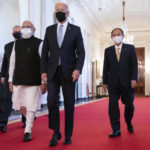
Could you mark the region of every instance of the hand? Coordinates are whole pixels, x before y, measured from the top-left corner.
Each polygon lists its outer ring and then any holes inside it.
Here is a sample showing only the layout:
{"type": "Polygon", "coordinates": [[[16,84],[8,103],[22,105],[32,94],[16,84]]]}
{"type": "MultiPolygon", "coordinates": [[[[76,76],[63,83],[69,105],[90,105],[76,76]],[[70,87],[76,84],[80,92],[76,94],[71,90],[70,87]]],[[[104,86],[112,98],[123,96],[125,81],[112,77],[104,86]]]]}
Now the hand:
{"type": "Polygon", "coordinates": [[[41,86],[42,95],[43,94],[45,94],[47,90],[47,84],[46,83],[42,83],[41,86]]]}
{"type": "Polygon", "coordinates": [[[42,73],[41,78],[41,79],[43,82],[47,82],[47,73],[42,73]]]}
{"type": "Polygon", "coordinates": [[[108,88],[107,84],[104,84],[103,87],[105,92],[107,92],[108,88]]]}
{"type": "Polygon", "coordinates": [[[135,80],[131,80],[131,88],[135,88],[137,83],[135,80]]]}
{"type": "Polygon", "coordinates": [[[77,81],[80,75],[80,74],[79,70],[74,70],[72,75],[73,81],[73,82],[77,81]]]}
{"type": "Polygon", "coordinates": [[[11,82],[9,82],[9,88],[10,92],[13,92],[13,83],[11,82]]]}
{"type": "Polygon", "coordinates": [[[1,82],[4,86],[5,82],[5,78],[1,78],[1,82]]]}

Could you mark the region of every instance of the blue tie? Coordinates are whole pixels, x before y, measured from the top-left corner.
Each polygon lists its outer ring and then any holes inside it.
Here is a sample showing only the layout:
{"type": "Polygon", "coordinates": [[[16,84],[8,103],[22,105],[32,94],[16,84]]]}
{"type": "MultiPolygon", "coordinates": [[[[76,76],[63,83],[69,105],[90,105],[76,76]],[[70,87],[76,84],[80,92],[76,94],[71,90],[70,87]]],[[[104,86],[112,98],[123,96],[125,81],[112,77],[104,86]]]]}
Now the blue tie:
{"type": "Polygon", "coordinates": [[[60,25],[59,27],[57,36],[59,47],[61,47],[63,39],[63,25],[60,25]]]}

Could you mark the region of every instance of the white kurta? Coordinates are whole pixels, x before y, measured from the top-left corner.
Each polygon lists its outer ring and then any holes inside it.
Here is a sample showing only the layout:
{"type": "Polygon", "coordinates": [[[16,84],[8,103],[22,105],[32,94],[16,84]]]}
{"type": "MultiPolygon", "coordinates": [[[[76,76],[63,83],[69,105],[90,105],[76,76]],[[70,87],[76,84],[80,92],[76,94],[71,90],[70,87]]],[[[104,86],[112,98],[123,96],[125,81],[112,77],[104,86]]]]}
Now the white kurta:
{"type": "MultiPolygon", "coordinates": [[[[36,109],[40,109],[41,103],[40,98],[41,94],[41,90],[40,86],[33,86],[17,85],[19,86],[14,85],[13,88],[12,99],[13,105],[13,109],[16,110],[20,110],[20,107],[25,107],[27,111],[36,111],[36,109]]],[[[9,74],[9,82],[12,82],[14,73],[15,65],[15,51],[14,46],[12,51],[10,59],[9,74]]],[[[43,42],[42,41],[39,47],[39,55],[41,56],[43,42]]]]}

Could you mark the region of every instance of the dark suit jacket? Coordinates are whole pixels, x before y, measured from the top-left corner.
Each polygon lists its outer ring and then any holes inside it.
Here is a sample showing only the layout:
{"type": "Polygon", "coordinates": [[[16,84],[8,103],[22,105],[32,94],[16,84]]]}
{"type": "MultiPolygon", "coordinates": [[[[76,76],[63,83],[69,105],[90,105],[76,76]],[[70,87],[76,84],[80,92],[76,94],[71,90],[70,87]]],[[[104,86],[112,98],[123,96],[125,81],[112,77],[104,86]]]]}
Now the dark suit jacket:
{"type": "Polygon", "coordinates": [[[131,80],[136,80],[137,82],[138,70],[138,66],[136,53],[134,45],[124,44],[123,43],[120,57],[120,61],[118,63],[116,53],[115,46],[112,46],[106,49],[105,52],[104,59],[103,76],[103,84],[108,84],[108,88],[115,88],[119,82],[125,87],[131,86],[131,80]]]}
{"type": "Polygon", "coordinates": [[[9,69],[9,65],[10,59],[11,54],[14,43],[15,42],[11,42],[7,44],[6,44],[4,48],[5,51],[4,52],[3,60],[1,68],[1,77],[7,77],[8,78],[9,69]]]}
{"type": "Polygon", "coordinates": [[[76,26],[69,23],[68,24],[64,38],[63,42],[61,47],[59,49],[57,38],[57,24],[50,26],[46,29],[46,32],[43,45],[41,61],[41,73],[47,73],[48,75],[48,80],[51,80],[55,73],[59,62],[59,58],[60,56],[62,70],[66,79],[68,80],[72,80],[72,71],[76,69],[82,72],[83,65],[84,63],[85,53],[83,41],[80,28],[76,26]]]}

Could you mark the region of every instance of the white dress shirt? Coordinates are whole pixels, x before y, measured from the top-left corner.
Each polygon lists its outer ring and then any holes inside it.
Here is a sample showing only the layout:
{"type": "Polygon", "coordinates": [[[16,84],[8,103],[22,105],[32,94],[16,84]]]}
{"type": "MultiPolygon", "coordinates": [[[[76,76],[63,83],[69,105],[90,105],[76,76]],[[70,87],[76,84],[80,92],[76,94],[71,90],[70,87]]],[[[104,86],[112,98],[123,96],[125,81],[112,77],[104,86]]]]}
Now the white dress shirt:
{"type": "MultiPolygon", "coordinates": [[[[63,25],[63,34],[62,37],[63,35],[62,40],[62,44],[66,33],[66,30],[68,25],[68,21],[64,22],[66,23],[60,24],[58,21],[57,30],[57,34],[58,36],[58,32],[61,25],[63,25]]],[[[59,57],[58,67],[59,66],[61,65],[61,58],[59,57]]]]}
{"type": "MultiPolygon", "coordinates": [[[[63,38],[62,38],[63,40],[62,41],[64,40],[65,34],[66,33],[66,30],[68,25],[68,21],[66,21],[65,23],[61,24],[58,22],[58,25],[57,25],[57,34],[58,34],[58,31],[61,25],[63,25],[63,38]]],[[[62,42],[63,43],[63,42],[62,42]]]]}

